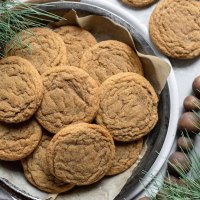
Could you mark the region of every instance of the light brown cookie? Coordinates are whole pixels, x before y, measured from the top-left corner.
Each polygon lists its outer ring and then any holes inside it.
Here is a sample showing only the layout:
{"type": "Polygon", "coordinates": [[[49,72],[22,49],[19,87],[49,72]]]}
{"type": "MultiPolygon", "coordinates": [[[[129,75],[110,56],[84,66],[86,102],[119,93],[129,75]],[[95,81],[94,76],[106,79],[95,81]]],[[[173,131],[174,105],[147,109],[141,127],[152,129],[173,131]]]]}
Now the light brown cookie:
{"type": "Polygon", "coordinates": [[[41,128],[39,124],[33,119],[30,120],[22,123],[16,124],[10,124],[0,123],[0,159],[3,160],[12,161],[19,160],[27,156],[32,153],[32,152],[37,146],[41,138],[42,134],[41,128]]]}
{"type": "Polygon", "coordinates": [[[132,166],[137,160],[141,152],[143,143],[143,139],[141,139],[133,142],[125,143],[119,142],[115,143],[115,155],[114,160],[112,166],[108,172],[107,175],[115,175],[120,173],[126,170],[132,166]]]}
{"type": "Polygon", "coordinates": [[[22,160],[22,164],[24,171],[25,176],[29,182],[39,189],[46,192],[53,193],[60,193],[65,192],[69,190],[74,187],[74,185],[65,183],[59,180],[53,176],[50,172],[47,164],[46,155],[46,150],[52,138],[45,133],[44,132],[41,140],[38,146],[31,155],[22,160]]]}
{"type": "Polygon", "coordinates": [[[99,104],[99,88],[96,83],[86,72],[81,69],[75,67],[67,66],[54,68],[43,74],[43,84],[45,89],[44,93],[44,97],[42,102],[36,114],[36,118],[42,126],[50,132],[56,133],[62,128],[72,123],[81,122],[91,122],[94,118],[97,112],[99,104]]]}
{"type": "Polygon", "coordinates": [[[67,54],[64,42],[59,34],[58,34],[51,30],[47,28],[31,28],[21,32],[16,35],[15,37],[17,37],[21,40],[22,44],[19,48],[19,46],[15,46],[13,42],[16,40],[11,40],[6,47],[7,55],[10,56],[18,56],[24,58],[28,60],[33,64],[40,74],[41,74],[50,69],[54,67],[60,66],[64,64],[67,64],[67,54]]]}
{"type": "Polygon", "coordinates": [[[200,25],[199,20],[200,6],[200,2],[195,0],[162,0],[157,6],[153,12],[150,19],[150,27],[149,29],[151,38],[156,47],[163,53],[168,56],[174,58],[180,58],[185,59],[192,58],[196,57],[200,55],[200,25]]]}
{"type": "Polygon", "coordinates": [[[19,57],[12,56],[12,57],[3,58],[0,62],[0,117],[0,121],[8,123],[16,123],[24,121],[28,119],[32,116],[39,106],[41,102],[43,95],[43,91],[42,78],[34,67],[26,60],[19,57]]]}
{"type": "Polygon", "coordinates": [[[89,49],[84,53],[80,63],[80,67],[86,71],[92,77],[96,80],[98,84],[100,84],[104,81],[111,76],[121,72],[133,72],[138,73],[143,76],[143,72],[142,65],[136,53],[126,44],[118,41],[112,40],[108,40],[99,43],[95,45],[89,49]]]}
{"type": "Polygon", "coordinates": [[[98,112],[96,118],[97,124],[101,125],[107,128],[112,135],[115,140],[120,141],[133,141],[141,138],[152,130],[156,123],[158,119],[157,108],[158,98],[153,88],[149,82],[145,78],[138,74],[129,72],[124,73],[120,73],[109,78],[101,85],[100,90],[100,103],[98,112]]]}
{"type": "Polygon", "coordinates": [[[68,64],[72,66],[79,67],[81,57],[85,51],[86,50],[96,44],[97,42],[93,35],[89,32],[79,27],[75,26],[61,26],[63,27],[56,28],[54,31],[60,35],[61,35],[66,47],[68,60],[68,64]]]}
{"type": "Polygon", "coordinates": [[[88,185],[98,181],[107,173],[111,166],[115,152],[115,148],[113,140],[111,136],[108,131],[100,126],[93,124],[80,123],[78,124],[70,125],[66,127],[56,134],[51,141],[48,147],[47,152],[47,158],[48,164],[50,168],[51,173],[55,175],[59,179],[63,181],[72,183],[78,185],[88,185]]]}
{"type": "Polygon", "coordinates": [[[122,2],[126,4],[131,6],[140,8],[141,7],[145,7],[150,5],[154,3],[156,0],[122,0],[122,2]]]}

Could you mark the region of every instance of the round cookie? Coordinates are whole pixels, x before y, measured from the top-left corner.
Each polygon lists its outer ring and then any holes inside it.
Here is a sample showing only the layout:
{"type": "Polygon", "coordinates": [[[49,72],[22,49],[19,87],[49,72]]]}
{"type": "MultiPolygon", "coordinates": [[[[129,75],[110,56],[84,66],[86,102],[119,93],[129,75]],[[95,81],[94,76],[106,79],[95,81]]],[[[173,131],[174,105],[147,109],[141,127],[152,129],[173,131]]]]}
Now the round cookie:
{"type": "Polygon", "coordinates": [[[89,49],[84,53],[82,58],[80,62],[80,67],[86,71],[92,77],[96,80],[98,84],[100,84],[104,81],[111,76],[121,72],[134,72],[143,75],[143,70],[142,65],[136,53],[126,44],[118,41],[112,40],[108,40],[99,43],[95,45],[89,49]]]}
{"type": "Polygon", "coordinates": [[[168,56],[174,58],[178,58],[187,59],[196,57],[200,55],[200,23],[198,22],[200,10],[200,2],[193,0],[187,1],[189,0],[162,0],[157,6],[153,12],[150,19],[150,27],[149,29],[151,38],[156,47],[163,53],[168,56]]]}
{"type": "Polygon", "coordinates": [[[156,123],[158,119],[157,108],[158,98],[153,88],[149,82],[142,76],[135,73],[127,72],[125,73],[120,73],[109,78],[101,85],[100,90],[100,103],[98,112],[96,118],[96,122],[100,125],[106,127],[116,141],[133,141],[141,138],[152,130],[156,123]]]}
{"type": "Polygon", "coordinates": [[[16,123],[24,121],[30,118],[38,108],[41,102],[43,95],[43,89],[42,78],[34,67],[26,60],[19,57],[12,56],[10,57],[4,58],[0,60],[0,117],[0,121],[8,123],[16,123]]]}
{"type": "Polygon", "coordinates": [[[63,27],[56,28],[54,31],[60,35],[61,35],[66,47],[68,60],[68,64],[72,66],[79,67],[81,57],[85,51],[86,50],[96,44],[97,42],[93,35],[89,32],[79,27],[75,26],[61,26],[63,27]]]}
{"type": "Polygon", "coordinates": [[[45,71],[54,67],[60,66],[64,64],[67,64],[67,58],[66,54],[67,54],[64,42],[59,34],[58,34],[51,30],[47,28],[31,28],[21,32],[16,35],[15,37],[19,37],[22,43],[23,44],[19,47],[12,43],[16,40],[11,40],[6,47],[6,51],[8,56],[18,56],[24,58],[28,60],[33,64],[40,74],[44,73],[45,71]]]}
{"type": "Polygon", "coordinates": [[[140,8],[141,7],[145,7],[150,5],[154,3],[156,0],[122,0],[122,2],[126,4],[131,6],[140,8]]]}
{"type": "Polygon", "coordinates": [[[111,167],[115,152],[115,148],[113,140],[111,136],[108,131],[100,126],[93,124],[80,123],[67,126],[55,135],[51,141],[48,147],[47,152],[47,161],[50,168],[51,173],[55,175],[59,179],[65,182],[69,182],[78,185],[88,185],[98,181],[106,174],[111,167]]]}
{"type": "Polygon", "coordinates": [[[120,173],[126,170],[132,166],[137,160],[141,152],[143,143],[143,139],[141,139],[136,141],[127,143],[121,143],[119,142],[115,143],[115,155],[114,160],[112,166],[108,172],[107,175],[115,175],[120,173]]]}
{"type": "Polygon", "coordinates": [[[65,183],[59,180],[53,176],[50,172],[47,164],[46,155],[46,150],[50,142],[52,137],[51,137],[44,133],[40,142],[38,146],[31,155],[22,160],[22,164],[24,171],[25,176],[30,183],[39,189],[46,192],[53,193],[60,193],[65,192],[69,190],[74,187],[74,185],[65,183]]]}
{"type": "Polygon", "coordinates": [[[19,160],[27,156],[32,153],[32,152],[37,146],[40,140],[42,135],[42,131],[40,125],[33,119],[30,120],[22,123],[16,124],[10,124],[0,123],[0,160],[12,161],[19,160]]]}
{"type": "Polygon", "coordinates": [[[67,66],[59,67],[52,69],[47,72],[43,74],[44,96],[43,100],[36,114],[36,117],[40,124],[51,133],[56,133],[62,128],[72,123],[81,122],[90,122],[94,119],[98,109],[99,103],[99,88],[96,83],[86,72],[81,69],[75,67],[67,66]]]}
{"type": "Polygon", "coordinates": [[[115,155],[114,160],[112,166],[106,175],[115,175],[121,173],[131,167],[137,160],[139,156],[142,149],[143,139],[138,140],[133,142],[125,142],[127,143],[121,142],[116,142],[115,145],[115,155]]]}

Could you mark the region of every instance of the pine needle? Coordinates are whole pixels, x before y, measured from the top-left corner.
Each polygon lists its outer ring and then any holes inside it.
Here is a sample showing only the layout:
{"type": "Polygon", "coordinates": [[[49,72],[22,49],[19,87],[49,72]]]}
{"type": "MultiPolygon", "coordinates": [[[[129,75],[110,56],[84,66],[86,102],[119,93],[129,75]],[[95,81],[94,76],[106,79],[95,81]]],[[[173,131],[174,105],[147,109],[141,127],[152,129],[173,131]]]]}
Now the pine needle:
{"type": "MultiPolygon", "coordinates": [[[[25,30],[32,27],[45,27],[48,22],[52,22],[63,19],[62,17],[55,15],[51,13],[38,8],[36,4],[23,3],[19,1],[2,1],[4,2],[0,2],[0,39],[1,57],[3,54],[3,50],[6,45],[10,40],[14,38],[13,45],[19,47],[23,45],[24,46],[28,46],[28,44],[24,44],[19,36],[16,36],[17,33],[21,31],[26,31],[27,34],[31,34],[31,32],[25,30]]],[[[5,53],[5,54],[11,49],[7,49],[5,53]]]]}
{"type": "MultiPolygon", "coordinates": [[[[190,149],[187,149],[186,154],[188,158],[188,162],[190,166],[190,171],[188,174],[180,165],[177,168],[178,164],[174,165],[170,163],[175,170],[176,170],[182,181],[182,185],[173,182],[169,180],[168,182],[163,182],[165,183],[161,184],[163,178],[161,179],[157,177],[154,178],[155,183],[155,187],[154,191],[150,190],[147,190],[149,195],[152,200],[199,200],[200,198],[200,153],[195,150],[189,135],[187,131],[185,131],[185,134],[181,132],[181,135],[187,137],[192,145],[194,151],[190,151],[190,149]],[[155,191],[159,191],[159,195],[156,196],[156,195],[155,191]]],[[[195,112],[196,111],[193,111],[199,119],[199,111],[195,112]]],[[[170,179],[169,174],[168,172],[168,179],[170,179]]],[[[199,137],[198,133],[195,137],[199,137]]],[[[198,127],[200,127],[200,124],[197,124],[198,127]]],[[[182,151],[184,154],[183,150],[182,151]]]]}

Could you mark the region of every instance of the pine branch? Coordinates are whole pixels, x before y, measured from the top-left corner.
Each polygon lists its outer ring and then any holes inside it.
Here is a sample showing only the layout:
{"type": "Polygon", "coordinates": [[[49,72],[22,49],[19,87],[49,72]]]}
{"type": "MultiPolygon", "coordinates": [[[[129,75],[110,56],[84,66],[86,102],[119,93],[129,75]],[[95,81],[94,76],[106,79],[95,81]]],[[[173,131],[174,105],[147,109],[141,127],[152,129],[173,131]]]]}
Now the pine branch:
{"type": "MultiPolygon", "coordinates": [[[[18,32],[23,31],[29,28],[34,27],[41,27],[46,26],[47,22],[52,22],[57,20],[61,20],[62,18],[58,16],[38,8],[38,4],[33,4],[23,3],[19,1],[15,2],[11,1],[1,1],[0,4],[0,44],[1,50],[3,50],[5,46],[10,40],[14,38],[14,42],[13,42],[15,46],[19,46],[24,45],[20,37],[14,37],[18,32]]],[[[1,55],[2,57],[2,52],[1,55]]]]}
{"type": "MultiPolygon", "coordinates": [[[[200,198],[200,154],[193,148],[194,149],[191,153],[189,148],[187,151],[188,157],[189,157],[188,161],[191,167],[190,172],[191,173],[188,173],[182,168],[177,165],[170,163],[175,170],[176,170],[179,175],[181,179],[182,184],[171,181],[170,182],[170,177],[168,173],[168,177],[169,181],[162,184],[159,184],[163,181],[158,178],[153,178],[156,183],[156,190],[159,190],[159,196],[158,194],[155,198],[155,192],[153,191],[148,191],[149,195],[152,200],[199,200],[200,198]],[[162,185],[161,187],[159,186],[162,185]]],[[[186,135],[183,134],[181,135],[187,137],[191,142],[189,134],[186,131],[186,135]]]]}

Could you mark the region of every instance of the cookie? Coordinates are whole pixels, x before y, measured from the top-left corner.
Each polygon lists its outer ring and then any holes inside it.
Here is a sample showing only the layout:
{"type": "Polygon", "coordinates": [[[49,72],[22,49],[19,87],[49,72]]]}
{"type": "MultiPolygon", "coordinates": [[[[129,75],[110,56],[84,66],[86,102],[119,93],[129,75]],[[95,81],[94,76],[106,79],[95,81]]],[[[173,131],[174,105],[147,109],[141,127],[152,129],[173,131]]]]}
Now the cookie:
{"type": "Polygon", "coordinates": [[[22,123],[16,124],[10,124],[0,123],[0,147],[1,145],[0,152],[0,160],[12,161],[19,160],[27,156],[32,153],[32,152],[37,146],[41,138],[42,134],[41,128],[39,124],[33,119],[30,120],[22,123]]]}
{"type": "Polygon", "coordinates": [[[0,60],[0,117],[0,121],[8,123],[16,123],[24,121],[28,119],[32,116],[39,106],[41,102],[43,95],[43,88],[42,79],[37,70],[33,67],[31,63],[26,60],[19,57],[12,56],[10,57],[4,58],[0,60]]]}
{"type": "Polygon", "coordinates": [[[43,74],[44,96],[43,100],[36,114],[36,117],[40,124],[51,133],[56,133],[62,128],[72,123],[81,122],[90,122],[94,119],[98,109],[99,103],[99,88],[96,83],[86,72],[81,69],[75,67],[67,66],[63,66],[52,69],[47,72],[43,74]]]}
{"type": "Polygon", "coordinates": [[[196,57],[200,55],[200,25],[199,20],[200,6],[200,2],[195,0],[162,0],[157,6],[153,12],[150,18],[150,26],[149,30],[151,39],[157,48],[164,54],[172,58],[188,59],[196,57]]]}
{"type": "Polygon", "coordinates": [[[139,7],[137,8],[144,7],[148,6],[152,4],[157,0],[122,0],[122,2],[130,6],[137,7],[135,8],[139,7]]]}
{"type": "Polygon", "coordinates": [[[107,175],[115,175],[121,173],[131,167],[137,160],[141,152],[142,148],[143,140],[141,139],[136,141],[127,143],[128,142],[124,143],[120,142],[115,143],[115,155],[114,160],[112,166],[108,172],[107,175]]]}
{"type": "Polygon", "coordinates": [[[100,125],[106,127],[112,135],[115,140],[120,141],[132,141],[137,140],[141,138],[152,130],[156,123],[158,119],[157,108],[158,98],[153,88],[149,82],[145,78],[138,74],[129,72],[124,73],[120,73],[109,78],[101,85],[100,90],[100,103],[98,112],[96,118],[96,122],[100,125]]]}
{"type": "Polygon", "coordinates": [[[64,42],[59,34],[58,34],[51,30],[47,28],[31,28],[21,32],[14,37],[18,37],[21,41],[22,45],[19,47],[20,46],[15,46],[14,41],[16,40],[11,40],[6,47],[6,51],[8,56],[18,56],[26,59],[29,60],[38,71],[41,74],[48,70],[49,69],[66,64],[67,64],[67,54],[64,42]]]}
{"type": "Polygon", "coordinates": [[[52,137],[49,136],[45,133],[44,132],[41,140],[38,146],[31,155],[22,160],[22,164],[24,171],[25,176],[30,183],[39,189],[46,192],[53,193],[60,193],[65,192],[69,190],[74,187],[74,185],[65,183],[55,178],[50,172],[47,164],[46,155],[46,149],[50,142],[52,137]]]}
{"type": "Polygon", "coordinates": [[[51,141],[48,147],[47,152],[47,161],[50,168],[51,173],[55,175],[59,179],[65,182],[69,182],[78,185],[88,185],[98,181],[107,173],[111,166],[112,162],[115,152],[115,148],[113,140],[111,136],[107,130],[95,124],[78,123],[80,124],[69,125],[56,134],[51,141]]]}
{"type": "Polygon", "coordinates": [[[81,57],[85,51],[86,50],[96,44],[97,42],[93,35],[89,32],[79,27],[75,26],[63,26],[53,30],[61,36],[64,42],[66,47],[68,60],[68,64],[72,66],[79,67],[81,57]]]}
{"type": "Polygon", "coordinates": [[[127,44],[117,41],[111,40],[107,40],[109,41],[104,41],[97,44],[92,47],[85,52],[80,62],[80,68],[84,69],[88,74],[96,80],[98,84],[100,84],[104,81],[111,76],[121,72],[133,72],[138,73],[143,76],[143,72],[142,65],[137,55],[134,50],[131,49],[127,44]]]}

